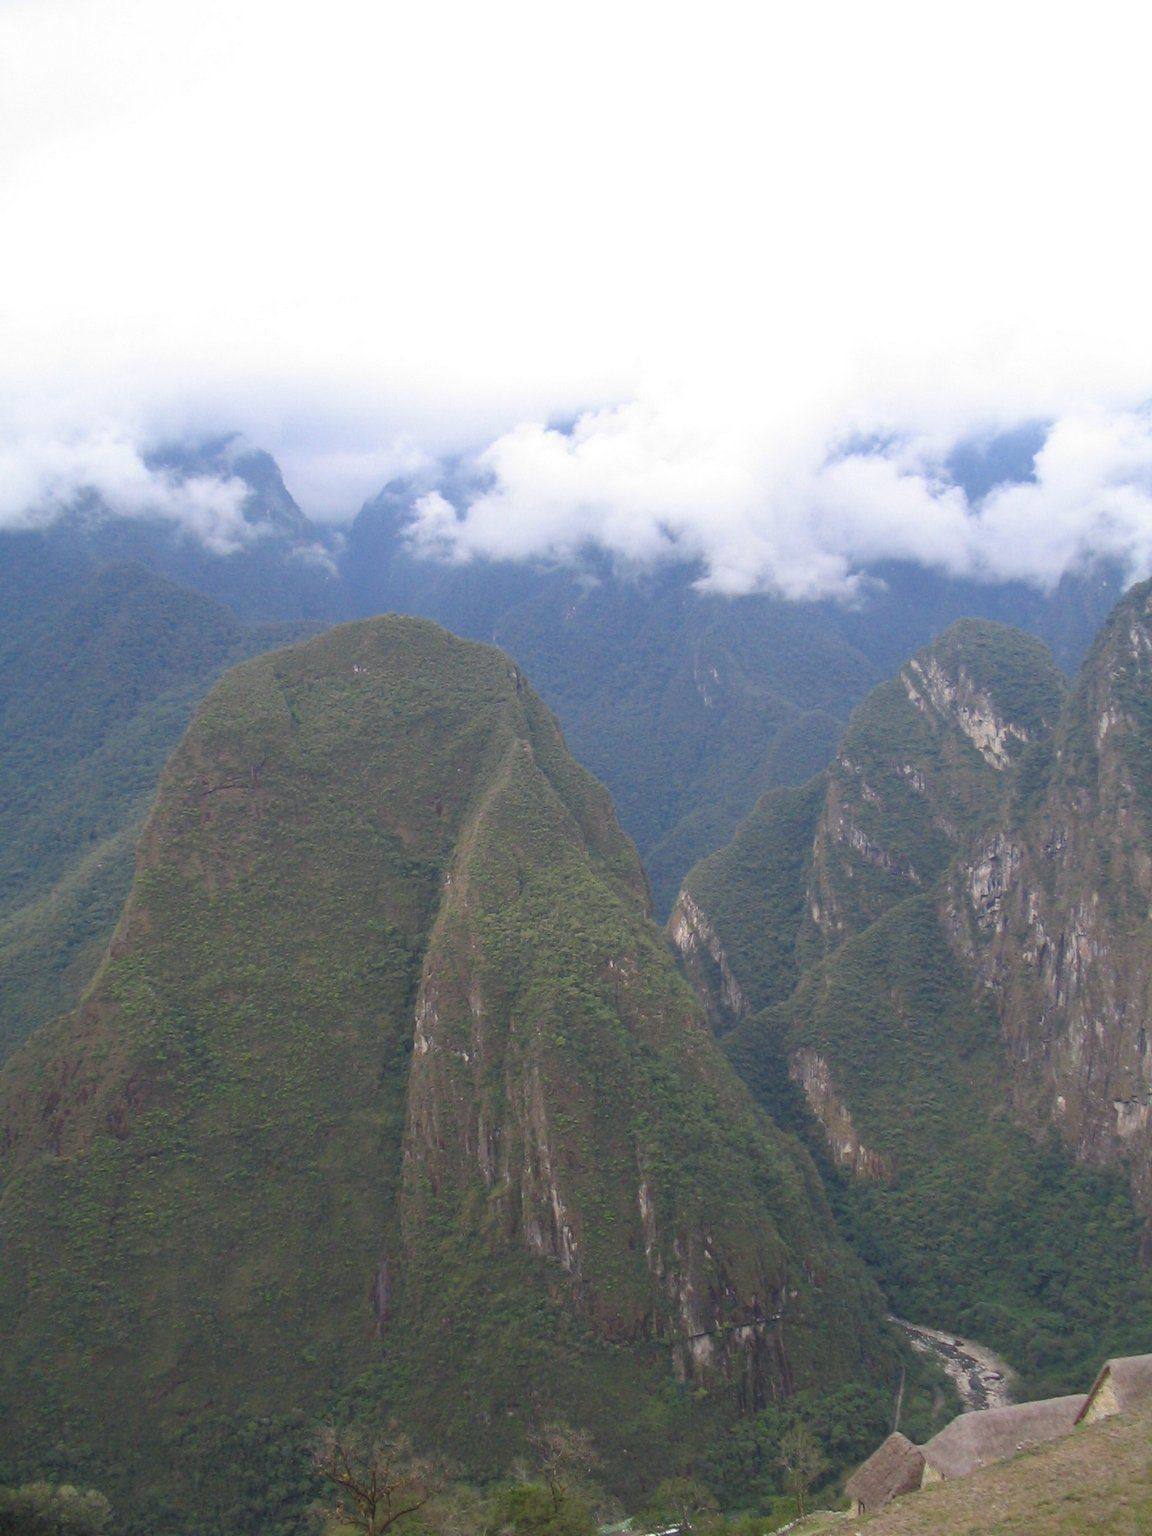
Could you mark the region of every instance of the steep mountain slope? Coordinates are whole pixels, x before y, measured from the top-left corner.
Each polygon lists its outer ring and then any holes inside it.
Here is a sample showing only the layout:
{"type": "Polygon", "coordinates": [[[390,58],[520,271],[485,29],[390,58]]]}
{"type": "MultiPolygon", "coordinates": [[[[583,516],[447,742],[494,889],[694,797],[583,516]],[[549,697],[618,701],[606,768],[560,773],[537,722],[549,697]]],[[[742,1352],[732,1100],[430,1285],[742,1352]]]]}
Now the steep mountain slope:
{"type": "Polygon", "coordinates": [[[829,770],[825,801],[813,848],[807,898],[810,918],[826,949],[857,932],[905,896],[930,888],[965,835],[993,812],[1004,792],[1005,773],[1026,744],[1049,733],[1058,717],[1064,686],[1044,645],[1030,637],[988,622],[961,621],[903,667],[895,680],[876,690],[851,722],[829,770]]]}
{"type": "Polygon", "coordinates": [[[285,636],[284,631],[243,626],[224,606],[172,584],[136,565],[91,570],[75,558],[60,559],[45,539],[9,539],[0,605],[0,1060],[41,1021],[71,1005],[94,969],[129,887],[134,841],[163,763],[207,686],[226,665],[285,636]]]}
{"type": "Polygon", "coordinates": [[[1119,1176],[1080,1167],[1059,1145],[1033,1139],[1010,1112],[1013,1082],[1029,1081],[1010,1037],[1003,1039],[992,992],[975,984],[974,970],[955,942],[955,900],[948,897],[973,848],[994,840],[1023,786],[1031,785],[1060,716],[1062,685],[1040,645],[998,625],[958,624],[871,696],[854,717],[829,771],[804,789],[767,795],[731,845],[692,871],[670,929],[741,1073],[779,1117],[806,1131],[839,1189],[838,1206],[899,1310],[987,1338],[1039,1385],[1088,1368],[1098,1332],[1134,1345],[1152,1324],[1152,1290],[1138,1263],[1138,1221],[1119,1176]]]}
{"type": "Polygon", "coordinates": [[[416,487],[400,482],[365,508],[351,530],[341,568],[360,613],[392,609],[431,616],[459,633],[500,644],[524,666],[562,721],[575,756],[608,784],[626,830],[635,838],[652,880],[658,910],[667,911],[683,872],[701,855],[723,841],[760,791],[774,784],[796,782],[822,767],[851,707],[881,674],[818,608],[762,597],[733,601],[696,592],[694,568],[620,574],[592,555],[583,569],[556,570],[506,562],[447,566],[410,554],[403,537],[416,487]]]}
{"type": "Polygon", "coordinates": [[[678,947],[699,967],[702,955],[732,975],[727,1001],[713,984],[709,989],[713,1011],[734,1013],[782,999],[796,984],[799,968],[828,952],[908,897],[931,889],[966,836],[995,817],[1013,779],[1005,772],[1029,742],[1047,736],[1058,717],[1065,686],[1041,642],[986,621],[963,620],[905,665],[894,679],[877,687],[853,716],[826,773],[799,790],[766,794],[729,844],[694,869],[686,879],[671,923],[678,947]],[[720,943],[704,913],[722,923],[725,939],[720,943]]]}
{"type": "Polygon", "coordinates": [[[1139,1201],[1152,1215],[1152,1052],[1149,1048],[1149,1008],[1152,997],[1152,582],[1133,588],[1118,606],[1086,660],[1058,733],[1028,764],[1011,808],[955,869],[947,914],[955,944],[974,965],[998,1006],[1008,1052],[1017,1069],[1012,1078],[1014,1105],[1032,1125],[1055,1125],[1077,1156],[1098,1164],[1121,1163],[1131,1168],[1139,1201]]]}
{"type": "Polygon", "coordinates": [[[759,1112],[726,1066],[647,913],[646,880],[601,788],[568,756],[555,723],[505,656],[409,619],[349,625],[232,670],[204,704],[167,770],[140,849],[134,886],[106,961],[77,1013],[39,1032],[0,1075],[0,1317],[6,1337],[0,1395],[13,1461],[30,1469],[49,1434],[79,1469],[99,1454],[125,1482],[174,1490],[199,1515],[238,1529],[241,1423],[294,1409],[314,1417],[343,1392],[354,1413],[396,1413],[475,1470],[504,1465],[543,1412],[592,1425],[619,1481],[691,1444],[697,1425],[808,1386],[869,1377],[892,1363],[875,1292],[839,1242],[810,1160],[759,1112]]]}

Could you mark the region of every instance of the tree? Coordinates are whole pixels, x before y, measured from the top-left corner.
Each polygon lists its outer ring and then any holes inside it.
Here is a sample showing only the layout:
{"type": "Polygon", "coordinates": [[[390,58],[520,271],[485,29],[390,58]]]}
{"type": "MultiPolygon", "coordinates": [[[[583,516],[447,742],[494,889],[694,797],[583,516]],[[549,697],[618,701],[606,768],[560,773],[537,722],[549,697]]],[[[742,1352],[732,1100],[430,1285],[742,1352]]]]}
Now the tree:
{"type": "Polygon", "coordinates": [[[673,1477],[660,1483],[647,1501],[644,1513],[645,1520],[653,1524],[674,1523],[683,1529],[691,1529],[700,1515],[715,1513],[718,1509],[717,1501],[708,1488],[696,1480],[685,1477],[673,1477]]]}
{"type": "Polygon", "coordinates": [[[779,1456],[788,1489],[796,1497],[799,1515],[805,1514],[805,1500],[808,1493],[825,1469],[826,1461],[818,1441],[804,1422],[798,1422],[787,1430],[781,1438],[779,1456]]]}
{"type": "Polygon", "coordinates": [[[111,1508],[106,1497],[93,1489],[82,1490],[70,1485],[53,1485],[41,1482],[10,1489],[0,1489],[0,1536],[97,1536],[106,1531],[111,1519],[111,1508]]]}
{"type": "Polygon", "coordinates": [[[571,1492],[555,1493],[548,1485],[540,1483],[519,1483],[506,1490],[501,1502],[498,1529],[500,1536],[594,1536],[597,1524],[593,1511],[586,1500],[571,1492]]]}
{"type": "Polygon", "coordinates": [[[463,1481],[448,1485],[422,1513],[421,1525],[440,1536],[475,1536],[479,1533],[492,1531],[497,1525],[497,1502],[491,1493],[484,1493],[463,1481]]]}
{"type": "Polygon", "coordinates": [[[338,1431],[330,1427],[322,1431],[312,1458],[317,1471],[336,1491],[335,1519],[366,1536],[381,1536],[398,1521],[424,1508],[443,1487],[444,1475],[435,1464],[416,1455],[408,1437],[392,1430],[380,1437],[370,1438],[355,1430],[338,1431]]]}
{"type": "Polygon", "coordinates": [[[579,1484],[588,1478],[599,1461],[591,1435],[585,1430],[577,1429],[560,1420],[545,1425],[529,1436],[529,1443],[534,1451],[557,1509],[579,1484]]]}
{"type": "Polygon", "coordinates": [[[518,1474],[520,1481],[504,1493],[502,1505],[506,1531],[522,1536],[592,1536],[598,1522],[592,1506],[596,1495],[589,1479],[599,1460],[589,1433],[559,1420],[545,1424],[528,1436],[529,1445],[543,1481],[536,1481],[526,1466],[518,1474]]]}

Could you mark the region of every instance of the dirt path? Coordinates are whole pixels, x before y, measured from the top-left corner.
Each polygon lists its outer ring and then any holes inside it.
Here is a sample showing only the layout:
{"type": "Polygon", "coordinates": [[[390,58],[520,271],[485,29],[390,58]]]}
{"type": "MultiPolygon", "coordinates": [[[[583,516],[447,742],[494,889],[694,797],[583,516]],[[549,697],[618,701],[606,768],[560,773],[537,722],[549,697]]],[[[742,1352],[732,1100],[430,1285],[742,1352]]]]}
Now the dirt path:
{"type": "Polygon", "coordinates": [[[917,1325],[893,1316],[888,1319],[907,1334],[914,1348],[924,1353],[934,1355],[956,1387],[965,1412],[1007,1406],[1012,1403],[1014,1373],[1008,1365],[979,1343],[921,1325],[917,1325]]]}

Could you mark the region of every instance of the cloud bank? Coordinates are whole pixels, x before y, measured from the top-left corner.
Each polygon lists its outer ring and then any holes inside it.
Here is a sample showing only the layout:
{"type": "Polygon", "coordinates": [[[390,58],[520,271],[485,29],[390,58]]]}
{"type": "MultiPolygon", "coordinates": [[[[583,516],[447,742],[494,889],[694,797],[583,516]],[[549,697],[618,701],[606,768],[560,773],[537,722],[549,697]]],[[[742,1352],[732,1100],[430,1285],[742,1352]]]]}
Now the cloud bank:
{"type": "Polygon", "coordinates": [[[417,507],[411,541],[430,558],[575,558],[592,543],[627,563],[695,560],[712,590],[851,595],[870,563],[901,557],[962,574],[1048,583],[1096,554],[1148,569],[1148,422],[1141,403],[1152,398],[1152,306],[1148,305],[1146,176],[1148,19],[1132,7],[1101,0],[1091,18],[1025,5],[926,6],[907,0],[828,10],[716,1],[707,11],[593,0],[576,9],[505,0],[482,7],[210,0],[0,0],[0,208],[9,237],[0,243],[0,523],[35,524],[90,489],[127,516],[162,515],[222,552],[253,536],[230,476],[182,479],[152,470],[141,447],[237,432],[273,453],[308,516],[345,522],[390,476],[474,449],[481,488],[462,505],[431,492],[417,507]],[[1032,421],[1049,425],[1028,480],[978,492],[954,472],[954,446],[1032,421]]]}
{"type": "Polygon", "coordinates": [[[121,433],[105,432],[67,437],[24,435],[0,439],[0,529],[23,530],[46,527],[68,512],[83,506],[94,515],[167,520],[217,554],[232,554],[261,533],[261,525],[247,521],[243,512],[250,488],[236,476],[207,474],[180,475],[148,465],[140,448],[121,433]]]}
{"type": "MultiPolygon", "coordinates": [[[[730,596],[768,591],[793,599],[854,599],[883,562],[903,561],[982,582],[1021,581],[1049,589],[1065,575],[1107,560],[1133,580],[1152,574],[1152,407],[1080,404],[1037,429],[1035,450],[997,468],[997,447],[1020,422],[1013,417],[973,433],[971,422],[864,407],[757,419],[745,402],[718,416],[711,403],[655,391],[633,400],[584,412],[568,427],[522,421],[476,452],[438,464],[433,453],[395,444],[350,455],[349,490],[378,487],[397,470],[427,488],[413,500],[406,536],[410,549],[425,559],[457,564],[477,559],[581,564],[593,550],[632,570],[673,563],[695,565],[701,589],[730,596]],[[991,488],[963,469],[964,458],[991,452],[991,488]]],[[[236,553],[270,530],[251,519],[250,488],[224,463],[219,474],[158,466],[125,427],[95,433],[11,432],[0,438],[0,529],[36,529],[80,507],[86,515],[165,520],[218,556],[236,553]]],[[[315,556],[331,567],[332,549],[317,543],[315,556]]],[[[345,521],[358,505],[349,497],[345,521]]]]}
{"type": "Polygon", "coordinates": [[[1049,423],[1029,476],[970,497],[948,466],[959,439],[904,430],[860,449],[858,432],[765,441],[753,430],[706,433],[669,403],[651,399],[586,413],[569,432],[527,423],[502,436],[477,457],[476,469],[487,487],[458,508],[434,490],[416,501],[408,539],[427,558],[458,562],[475,558],[573,561],[593,547],[634,565],[689,561],[702,566],[701,588],[731,595],[768,590],[793,598],[852,597],[869,567],[890,560],[910,561],[957,576],[987,581],[1022,580],[1045,588],[1098,559],[1119,563],[1132,580],[1152,573],[1152,410],[1083,408],[1049,423]]]}

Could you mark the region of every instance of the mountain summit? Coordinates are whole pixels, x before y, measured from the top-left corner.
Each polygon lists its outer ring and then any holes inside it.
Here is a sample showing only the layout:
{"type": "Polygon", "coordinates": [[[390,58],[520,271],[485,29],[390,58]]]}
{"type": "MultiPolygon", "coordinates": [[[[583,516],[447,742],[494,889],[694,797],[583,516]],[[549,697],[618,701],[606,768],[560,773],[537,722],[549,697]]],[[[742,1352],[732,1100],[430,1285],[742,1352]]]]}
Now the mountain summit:
{"type": "Polygon", "coordinates": [[[208,697],[167,769],[141,843],[134,885],[106,959],[79,1010],[36,1035],[0,1075],[0,1317],[7,1342],[0,1368],[0,1404],[15,1457],[60,1425],[74,1465],[94,1452],[127,1469],[167,1463],[183,1498],[205,1477],[218,1490],[236,1468],[235,1425],[257,1414],[320,1414],[345,1392],[399,1414],[436,1443],[485,1468],[507,1463],[542,1410],[591,1425],[611,1455],[636,1455],[651,1438],[653,1401],[665,1402],[662,1441],[685,1436],[701,1411],[723,1418],[810,1385],[870,1376],[888,1356],[877,1294],[839,1242],[811,1161],[753,1103],[724,1060],[647,911],[647,882],[602,787],[569,757],[554,720],[503,653],[456,639],[429,622],[392,617],[348,626],[234,668],[208,697]]]}

